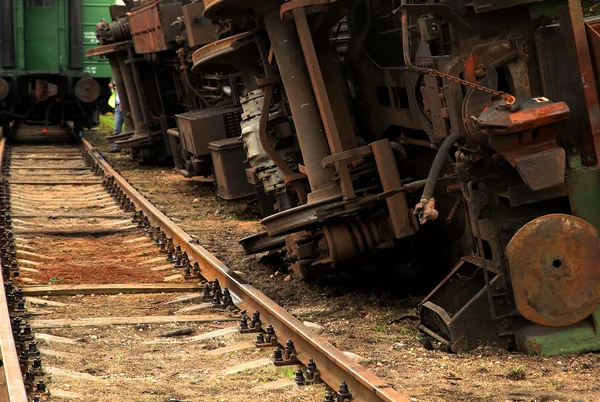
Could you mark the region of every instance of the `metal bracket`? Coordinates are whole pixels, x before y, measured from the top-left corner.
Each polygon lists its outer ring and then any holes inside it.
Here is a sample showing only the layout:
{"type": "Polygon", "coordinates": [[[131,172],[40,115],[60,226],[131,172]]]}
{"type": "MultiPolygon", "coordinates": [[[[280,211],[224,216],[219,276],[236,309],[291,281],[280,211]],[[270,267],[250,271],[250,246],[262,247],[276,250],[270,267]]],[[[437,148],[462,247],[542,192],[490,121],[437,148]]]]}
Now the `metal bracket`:
{"type": "Polygon", "coordinates": [[[406,10],[408,14],[415,15],[433,14],[441,17],[448,22],[453,25],[458,29],[464,32],[470,32],[474,29],[469,25],[454,12],[449,6],[440,4],[431,5],[415,4],[407,4],[399,7],[398,9],[394,10],[394,14],[406,10]]]}
{"type": "Polygon", "coordinates": [[[322,167],[325,169],[329,168],[340,162],[348,162],[352,160],[358,159],[364,156],[371,154],[373,152],[370,144],[362,147],[355,148],[345,151],[336,153],[326,157],[322,161],[322,167]]]}
{"type": "Polygon", "coordinates": [[[260,78],[256,78],[256,82],[259,87],[263,87],[269,85],[276,84],[281,82],[281,77],[278,73],[277,75],[273,75],[268,77],[260,78]]]}
{"type": "Polygon", "coordinates": [[[286,16],[286,14],[295,9],[300,8],[309,7],[306,13],[309,14],[322,10],[324,6],[326,6],[339,0],[293,0],[283,4],[280,9],[280,19],[291,18],[291,16],[286,16]]]}

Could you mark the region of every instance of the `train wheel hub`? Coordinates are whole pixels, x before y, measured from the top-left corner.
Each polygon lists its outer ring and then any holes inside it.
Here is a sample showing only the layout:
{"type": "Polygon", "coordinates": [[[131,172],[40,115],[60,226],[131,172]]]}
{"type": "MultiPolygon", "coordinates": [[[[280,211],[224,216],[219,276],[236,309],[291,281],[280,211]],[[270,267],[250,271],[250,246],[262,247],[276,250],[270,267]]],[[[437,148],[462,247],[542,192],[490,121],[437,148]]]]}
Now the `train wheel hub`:
{"type": "Polygon", "coordinates": [[[563,326],[573,324],[589,316],[600,305],[600,241],[596,228],[586,221],[575,216],[559,214],[553,214],[540,217],[523,226],[514,236],[507,247],[507,254],[517,311],[525,318],[538,324],[550,326],[563,326]]]}

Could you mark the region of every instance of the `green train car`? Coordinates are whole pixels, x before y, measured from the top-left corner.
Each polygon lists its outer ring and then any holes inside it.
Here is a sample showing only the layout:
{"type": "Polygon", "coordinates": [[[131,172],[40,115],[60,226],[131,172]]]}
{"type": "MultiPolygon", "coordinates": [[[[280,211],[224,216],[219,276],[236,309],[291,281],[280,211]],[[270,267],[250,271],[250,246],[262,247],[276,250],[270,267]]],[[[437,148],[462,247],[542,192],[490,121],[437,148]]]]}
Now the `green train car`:
{"type": "Polygon", "coordinates": [[[42,131],[52,126],[73,122],[77,134],[85,127],[90,128],[97,124],[99,102],[107,99],[109,93],[108,84],[111,78],[110,66],[104,60],[84,58],[85,50],[97,45],[95,30],[97,21],[103,18],[110,18],[109,5],[114,4],[114,0],[0,0],[0,114],[2,122],[2,134],[7,137],[13,129],[22,124],[41,127],[42,131]]]}

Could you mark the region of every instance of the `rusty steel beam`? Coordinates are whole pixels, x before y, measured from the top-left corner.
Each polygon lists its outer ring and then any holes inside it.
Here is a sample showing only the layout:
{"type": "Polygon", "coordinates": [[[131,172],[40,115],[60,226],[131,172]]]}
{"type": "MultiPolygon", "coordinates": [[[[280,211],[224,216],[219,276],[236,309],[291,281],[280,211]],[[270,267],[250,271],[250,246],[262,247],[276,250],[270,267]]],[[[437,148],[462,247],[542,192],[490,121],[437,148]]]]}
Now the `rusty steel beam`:
{"type": "MultiPolygon", "coordinates": [[[[308,70],[318,107],[324,127],[331,152],[333,154],[339,153],[345,151],[340,131],[335,120],[334,112],[332,104],[321,68],[304,8],[300,7],[292,10],[293,16],[308,70]]],[[[352,184],[348,164],[336,162],[335,166],[339,174],[342,193],[345,199],[350,199],[355,198],[355,194],[352,184]]]]}
{"type": "MultiPolygon", "coordinates": [[[[371,148],[380,177],[383,190],[385,192],[400,188],[403,186],[401,178],[398,172],[396,161],[389,138],[371,143],[371,148]]],[[[409,209],[405,193],[398,193],[387,198],[386,201],[395,237],[399,239],[414,235],[416,231],[413,224],[412,215],[409,209]]]]}
{"type": "Polygon", "coordinates": [[[309,77],[294,23],[288,20],[281,21],[279,17],[279,9],[267,12],[263,16],[272,48],[288,99],[297,133],[298,141],[302,154],[307,176],[312,191],[308,196],[308,204],[336,196],[340,191],[339,187],[333,184],[334,169],[323,169],[320,162],[331,153],[323,127],[309,77]]]}
{"type": "Polygon", "coordinates": [[[125,51],[129,48],[133,46],[133,41],[125,41],[123,42],[119,42],[111,44],[100,46],[90,49],[86,50],[86,57],[105,56],[121,51],[125,51]]]}
{"type": "Polygon", "coordinates": [[[249,312],[260,311],[262,321],[274,326],[279,341],[284,343],[288,339],[292,339],[298,352],[298,358],[303,364],[307,364],[309,358],[313,358],[321,374],[322,379],[336,390],[341,381],[346,381],[355,401],[370,401],[407,402],[409,399],[392,388],[389,384],[361,366],[307,327],[283,308],[244,280],[217,258],[195,242],[191,237],[148,201],[109,165],[87,140],[82,140],[85,150],[101,167],[106,175],[113,177],[115,182],[139,209],[148,217],[152,224],[160,226],[169,237],[200,264],[202,276],[209,280],[218,279],[222,287],[226,287],[243,301],[239,307],[249,312]]]}
{"type": "Polygon", "coordinates": [[[600,156],[600,101],[597,90],[596,79],[591,56],[580,0],[569,0],[568,5],[568,17],[564,15],[563,7],[558,8],[560,24],[568,25],[564,27],[570,31],[575,44],[575,48],[586,104],[588,111],[588,120],[591,130],[591,138],[585,138],[586,145],[585,148],[586,153],[595,153],[596,164],[600,156]]]}
{"type": "MultiPolygon", "coordinates": [[[[2,366],[0,369],[0,400],[10,402],[27,402],[28,399],[19,362],[12,331],[11,321],[7,303],[3,277],[0,274],[0,355],[2,366]]],[[[6,138],[0,139],[0,166],[2,166],[6,142],[6,138]]]]}

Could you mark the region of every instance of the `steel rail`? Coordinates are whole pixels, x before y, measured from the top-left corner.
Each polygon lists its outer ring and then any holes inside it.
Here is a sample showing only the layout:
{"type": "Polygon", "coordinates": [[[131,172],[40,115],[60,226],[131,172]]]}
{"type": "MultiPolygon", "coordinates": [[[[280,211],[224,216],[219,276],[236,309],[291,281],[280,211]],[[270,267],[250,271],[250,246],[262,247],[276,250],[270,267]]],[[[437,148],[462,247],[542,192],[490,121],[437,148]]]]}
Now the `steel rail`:
{"type": "Polygon", "coordinates": [[[170,238],[200,264],[202,276],[209,280],[218,279],[221,285],[227,288],[242,300],[239,307],[250,312],[259,311],[261,315],[261,320],[273,326],[280,343],[290,339],[294,342],[300,362],[306,365],[309,358],[313,358],[324,382],[336,391],[341,381],[346,381],[354,401],[365,401],[408,402],[408,398],[395,390],[386,382],[357,363],[307,327],[283,308],[236,274],[222,262],[198,244],[194,244],[195,240],[155,207],[106,162],[100,153],[86,140],[82,140],[84,149],[102,169],[107,176],[112,176],[114,181],[130,199],[138,209],[143,211],[153,225],[158,225],[170,238]]]}
{"type": "MultiPolygon", "coordinates": [[[[0,400],[11,402],[27,402],[28,399],[14,341],[10,315],[7,303],[3,276],[0,274],[0,356],[2,365],[1,369],[0,388],[0,400]]],[[[0,139],[0,169],[4,160],[4,156],[6,145],[6,138],[0,139]]]]}

